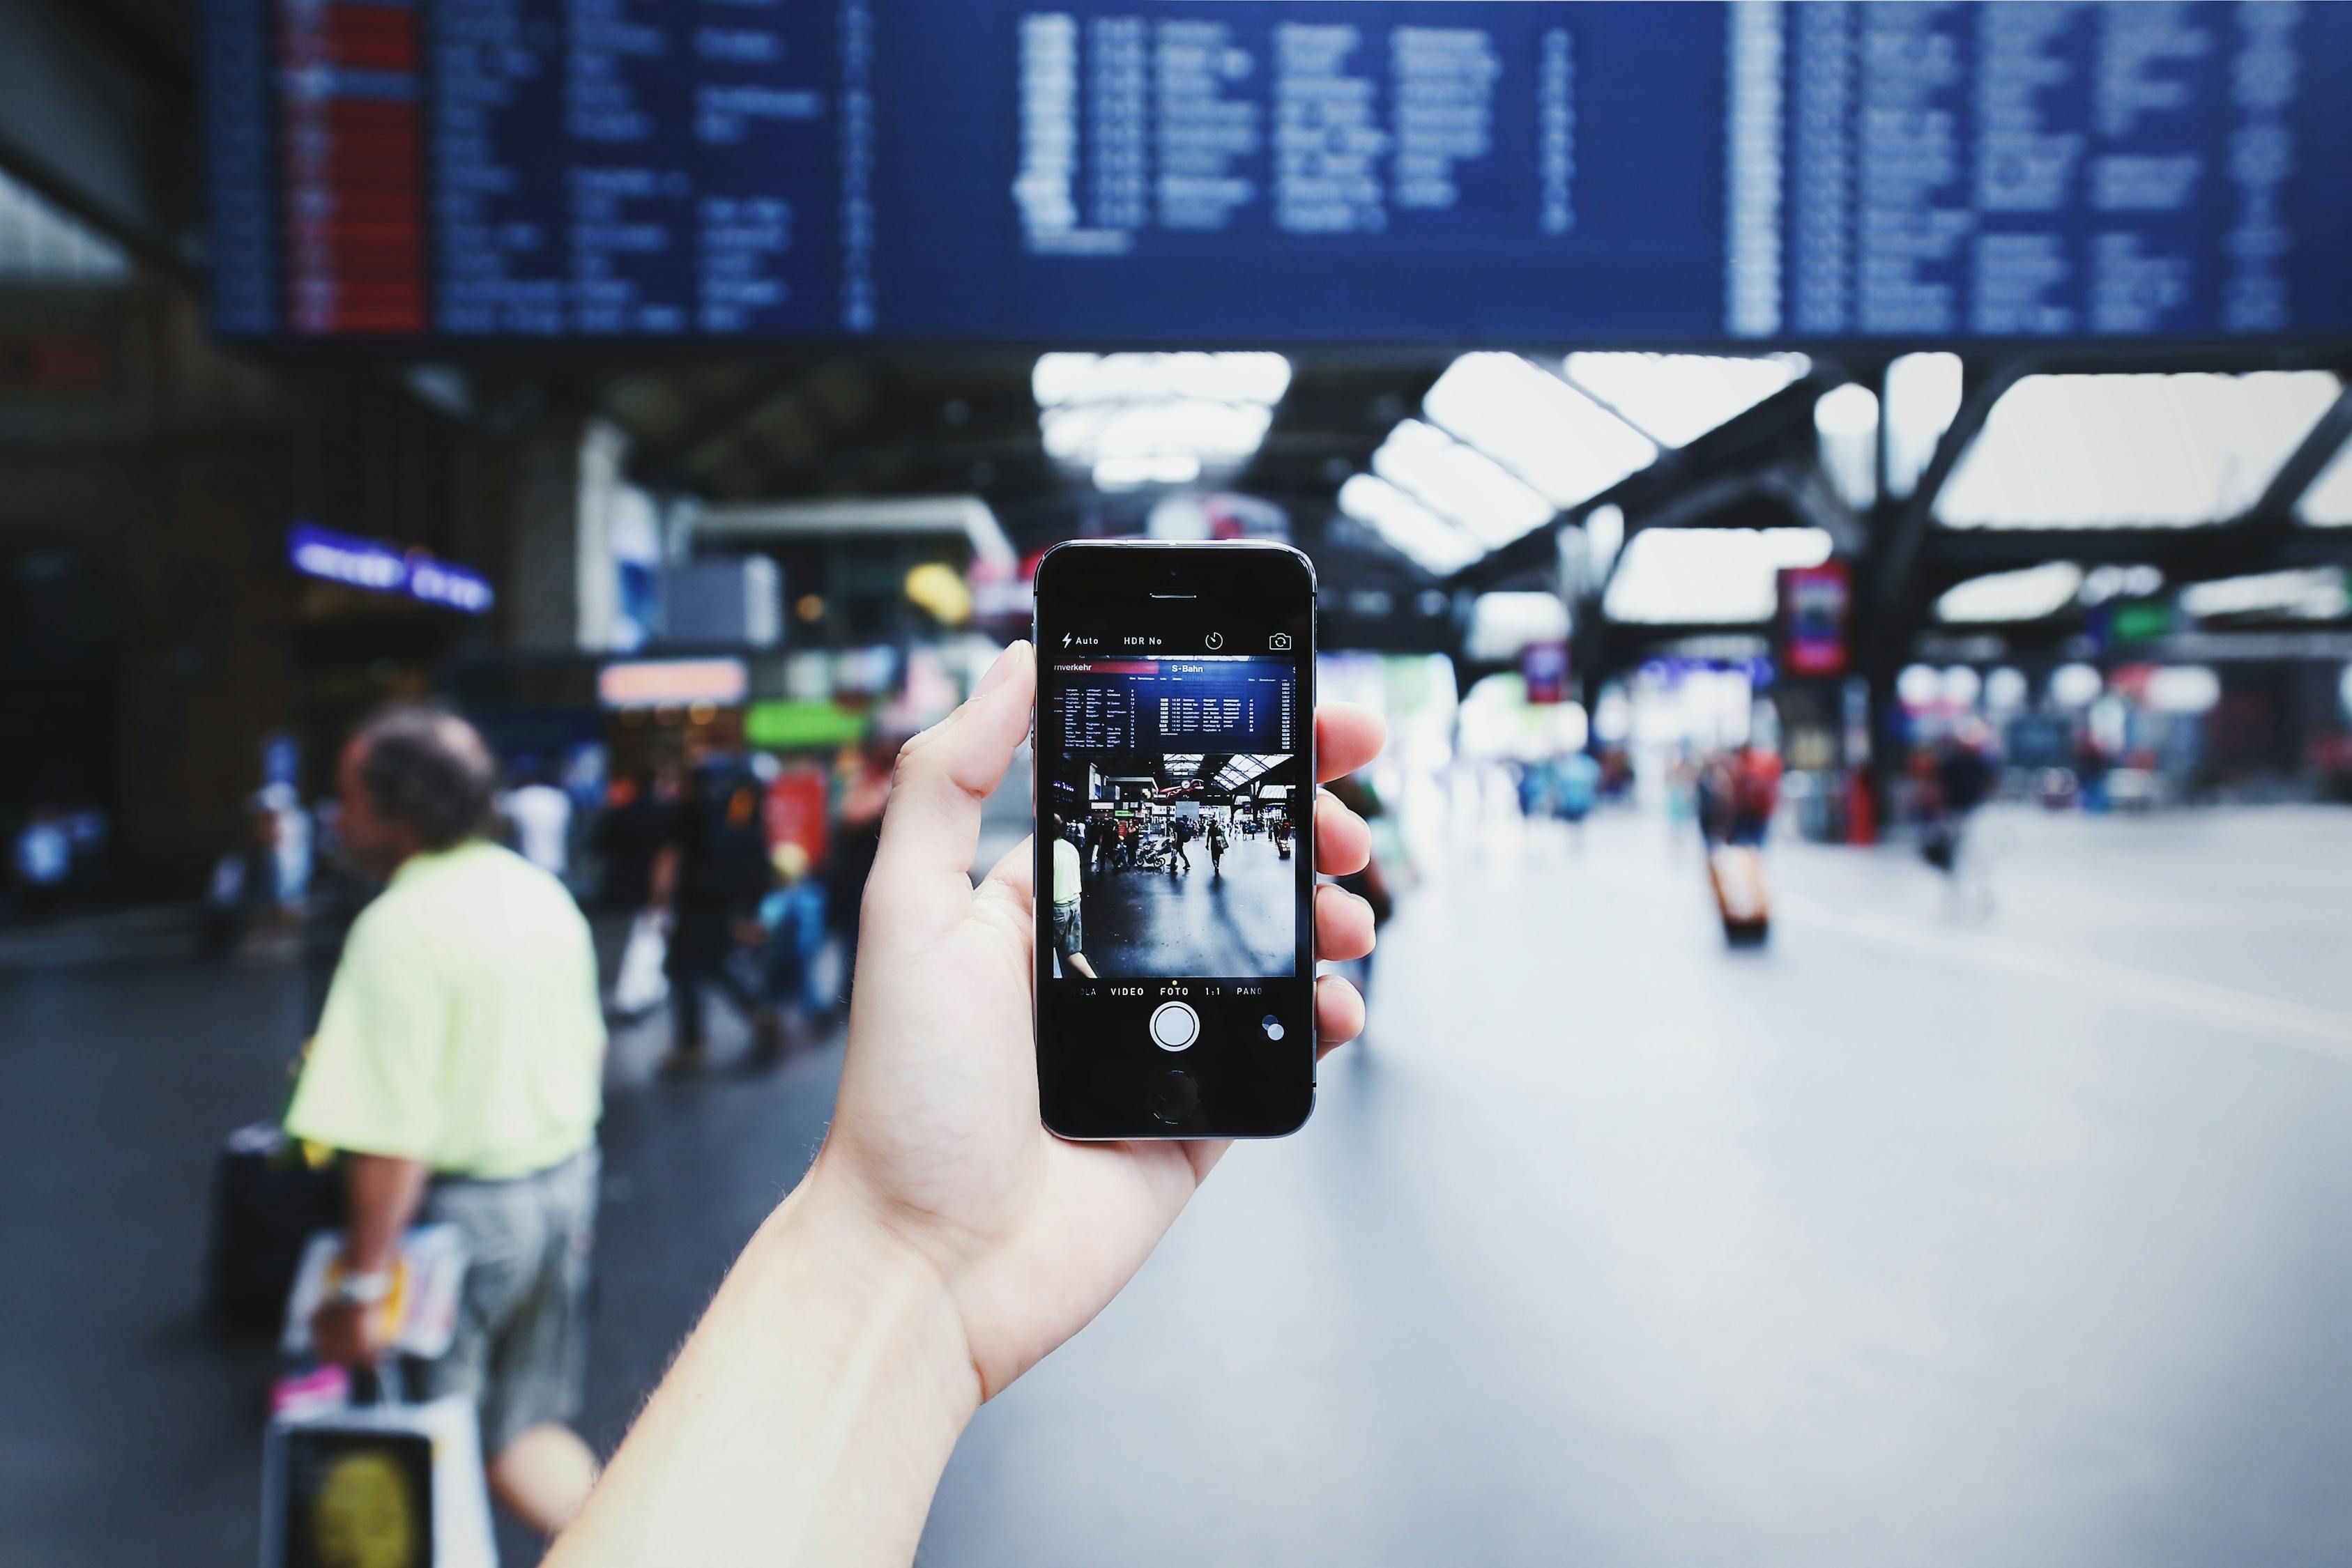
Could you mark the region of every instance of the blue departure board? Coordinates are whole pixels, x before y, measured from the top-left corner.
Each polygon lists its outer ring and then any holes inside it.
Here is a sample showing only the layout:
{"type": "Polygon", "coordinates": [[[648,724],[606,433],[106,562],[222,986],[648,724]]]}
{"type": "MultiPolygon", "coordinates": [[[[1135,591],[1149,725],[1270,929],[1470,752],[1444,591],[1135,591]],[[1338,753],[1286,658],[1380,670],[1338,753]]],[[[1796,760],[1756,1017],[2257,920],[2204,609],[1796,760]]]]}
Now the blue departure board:
{"type": "Polygon", "coordinates": [[[2179,4],[1556,4],[1499,0],[209,0],[205,48],[215,325],[235,337],[477,340],[745,338],[1184,346],[1342,342],[1656,344],[2352,336],[2352,5],[2272,0],[2179,4]]]}
{"type": "Polygon", "coordinates": [[[1294,667],[1286,659],[1202,656],[1192,658],[1097,659],[1055,664],[1060,682],[1061,745],[1066,751],[1289,754],[1297,750],[1294,667]]]}

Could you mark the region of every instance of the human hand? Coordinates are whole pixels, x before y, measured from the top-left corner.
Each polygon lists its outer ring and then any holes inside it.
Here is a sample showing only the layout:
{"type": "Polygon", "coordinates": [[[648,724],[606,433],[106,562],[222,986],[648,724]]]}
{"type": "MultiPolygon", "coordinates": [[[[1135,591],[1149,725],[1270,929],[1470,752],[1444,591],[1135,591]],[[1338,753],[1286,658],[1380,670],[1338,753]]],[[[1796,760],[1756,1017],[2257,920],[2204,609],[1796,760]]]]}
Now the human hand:
{"type": "MultiPolygon", "coordinates": [[[[991,1396],[1087,1323],[1132,1275],[1227,1147],[1225,1141],[1076,1144],[1055,1137],[1041,1125],[1034,1065],[1033,846],[1024,840],[974,889],[969,876],[984,799],[997,787],[1028,728],[1034,689],[1034,651],[1024,642],[1006,651],[965,706],[903,749],[865,904],[848,1048],[833,1129],[810,1176],[809,1196],[857,1211],[942,1280],[963,1333],[981,1400],[991,1396]]],[[[1317,714],[1317,760],[1322,780],[1353,772],[1379,754],[1384,728],[1376,714],[1350,705],[1325,705],[1317,714]]],[[[1327,884],[1315,892],[1316,956],[1338,961],[1364,956],[1373,944],[1371,911],[1360,898],[1327,884]]],[[[1362,869],[1370,854],[1368,825],[1326,792],[1315,806],[1318,869],[1339,875],[1362,869]]],[[[1328,976],[1316,982],[1317,1034],[1325,1051],[1361,1031],[1363,1003],[1347,981],[1328,976]]]]}
{"type": "Polygon", "coordinates": [[[355,1368],[374,1366],[381,1361],[387,1347],[381,1332],[380,1312],[376,1307],[332,1298],[316,1309],[311,1319],[312,1352],[319,1361],[355,1368]]]}

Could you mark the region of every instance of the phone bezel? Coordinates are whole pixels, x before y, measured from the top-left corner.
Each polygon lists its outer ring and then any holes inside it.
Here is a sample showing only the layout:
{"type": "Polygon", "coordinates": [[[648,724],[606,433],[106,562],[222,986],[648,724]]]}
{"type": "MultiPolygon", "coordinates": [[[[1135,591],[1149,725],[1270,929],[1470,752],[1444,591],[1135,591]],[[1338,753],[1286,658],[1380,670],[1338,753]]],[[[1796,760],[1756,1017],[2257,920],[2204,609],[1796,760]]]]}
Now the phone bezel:
{"type": "Polygon", "coordinates": [[[1293,636],[1301,779],[1295,813],[1294,909],[1302,961],[1294,976],[1267,981],[1273,1011],[1290,1021],[1282,1043],[1257,1040],[1171,1061],[1118,1045],[1100,1057],[1069,1037],[1074,1026],[1053,991],[1050,838],[1041,828],[1035,837],[1035,1056],[1042,1121],[1056,1135],[1084,1141],[1285,1136],[1301,1127],[1312,1113],[1316,1086],[1313,935],[1315,570],[1305,553],[1273,541],[1073,541],[1055,546],[1038,561],[1033,632],[1040,651],[1037,741],[1033,747],[1033,824],[1045,789],[1053,645],[1076,605],[1091,622],[1130,608],[1139,628],[1198,619],[1198,611],[1174,609],[1179,601],[1213,598],[1219,614],[1255,626],[1280,624],[1293,636]],[[1150,1110],[1153,1083],[1172,1070],[1194,1079],[1200,1105],[1171,1124],[1150,1110]]]}

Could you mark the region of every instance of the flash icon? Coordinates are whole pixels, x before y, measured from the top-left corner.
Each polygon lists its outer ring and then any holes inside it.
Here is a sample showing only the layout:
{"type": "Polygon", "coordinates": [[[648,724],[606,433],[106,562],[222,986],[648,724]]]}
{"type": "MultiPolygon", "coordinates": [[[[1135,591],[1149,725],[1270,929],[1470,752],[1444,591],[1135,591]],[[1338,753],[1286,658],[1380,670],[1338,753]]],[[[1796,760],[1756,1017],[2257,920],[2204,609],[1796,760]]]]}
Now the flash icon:
{"type": "Polygon", "coordinates": [[[1066,633],[1062,641],[1062,646],[1066,649],[1070,645],[1072,639],[1072,634],[1066,633]]]}

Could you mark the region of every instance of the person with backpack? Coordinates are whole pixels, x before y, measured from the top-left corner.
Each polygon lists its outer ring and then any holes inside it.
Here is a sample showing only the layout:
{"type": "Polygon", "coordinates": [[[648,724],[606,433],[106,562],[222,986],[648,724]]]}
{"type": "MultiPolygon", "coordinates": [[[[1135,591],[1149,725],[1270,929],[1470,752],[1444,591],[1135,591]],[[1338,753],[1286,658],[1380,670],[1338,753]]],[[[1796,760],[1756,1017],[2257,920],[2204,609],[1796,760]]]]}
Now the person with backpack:
{"type": "Polygon", "coordinates": [[[757,913],[772,880],[761,815],[761,791],[755,777],[731,758],[713,756],[694,769],[683,798],[671,817],[669,835],[655,874],[656,903],[667,903],[672,919],[666,970],[671,984],[674,1045],[660,1067],[666,1076],[688,1076],[701,1070],[706,1053],[704,987],[723,991],[751,1028],[753,1065],[772,1064],[783,1055],[781,1019],[758,988],[744,981],[733,961],[740,947],[765,945],[757,913]]]}
{"type": "Polygon", "coordinates": [[[1778,756],[1743,741],[1735,753],[1729,768],[1729,842],[1735,846],[1761,847],[1777,804],[1782,766],[1778,756]]]}
{"type": "Polygon", "coordinates": [[[1223,855],[1227,846],[1227,835],[1223,821],[1221,818],[1212,818],[1207,831],[1206,837],[1213,867],[1213,878],[1221,878],[1223,855]]]}

